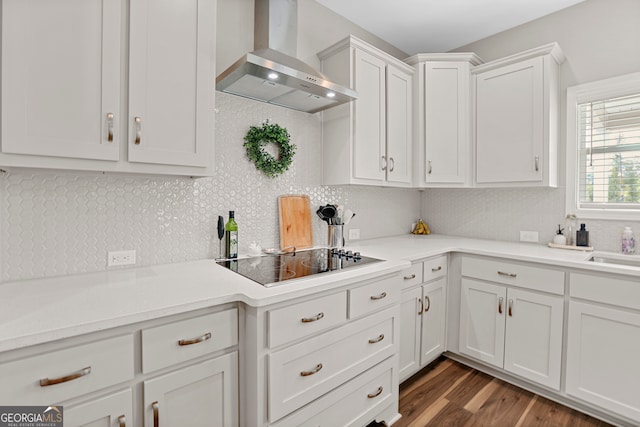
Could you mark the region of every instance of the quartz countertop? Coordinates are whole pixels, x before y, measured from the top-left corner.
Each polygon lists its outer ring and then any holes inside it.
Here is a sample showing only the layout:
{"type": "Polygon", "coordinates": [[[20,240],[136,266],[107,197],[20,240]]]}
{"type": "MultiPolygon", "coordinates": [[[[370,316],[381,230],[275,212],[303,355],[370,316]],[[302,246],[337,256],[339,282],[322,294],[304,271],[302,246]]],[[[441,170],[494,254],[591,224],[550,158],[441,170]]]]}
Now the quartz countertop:
{"type": "Polygon", "coordinates": [[[499,257],[520,261],[537,262],[562,267],[629,275],[637,278],[640,285],[640,268],[597,263],[586,261],[594,253],[550,248],[545,245],[464,238],[440,235],[417,236],[403,235],[391,237],[359,241],[349,245],[347,249],[360,251],[365,256],[381,258],[384,262],[365,265],[355,268],[288,281],[284,284],[266,288],[209,260],[105,271],[100,272],[12,282],[0,283],[0,351],[5,351],[213,306],[227,303],[242,302],[255,308],[345,286],[408,268],[413,261],[452,252],[499,257]]]}

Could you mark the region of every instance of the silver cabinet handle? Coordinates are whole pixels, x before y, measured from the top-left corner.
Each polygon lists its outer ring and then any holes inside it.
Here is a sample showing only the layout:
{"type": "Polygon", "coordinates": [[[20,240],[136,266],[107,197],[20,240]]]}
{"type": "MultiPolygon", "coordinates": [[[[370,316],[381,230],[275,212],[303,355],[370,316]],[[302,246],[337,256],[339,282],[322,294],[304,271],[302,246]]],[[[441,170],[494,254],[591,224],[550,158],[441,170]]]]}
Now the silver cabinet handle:
{"type": "Polygon", "coordinates": [[[535,156],[535,171],[538,172],[539,170],[539,156],[535,156]]]}
{"type": "Polygon", "coordinates": [[[51,379],[48,378],[40,379],[39,384],[42,387],[50,386],[67,382],[72,381],[85,376],[91,373],[91,367],[89,366],[65,376],[51,379]]]}
{"type": "Polygon", "coordinates": [[[315,316],[302,318],[301,321],[303,323],[309,323],[317,321],[323,318],[325,313],[321,312],[316,315],[315,316]]]}
{"type": "Polygon", "coordinates": [[[501,314],[503,313],[503,309],[502,306],[503,302],[503,298],[501,296],[499,299],[498,309],[498,313],[501,314]]]}
{"type": "Polygon", "coordinates": [[[134,143],[138,146],[141,142],[141,132],[142,134],[141,127],[141,117],[136,117],[134,118],[135,126],[135,138],[134,143]]]}
{"type": "Polygon", "coordinates": [[[379,300],[384,298],[388,295],[387,294],[386,292],[382,292],[381,294],[370,296],[370,300],[379,300]]]}
{"type": "Polygon", "coordinates": [[[379,342],[383,340],[384,338],[384,334],[380,334],[379,336],[373,339],[369,339],[368,342],[370,344],[374,344],[379,342]]]}
{"type": "Polygon", "coordinates": [[[159,427],[159,406],[158,401],[154,401],[151,405],[152,406],[153,414],[153,426],[155,427],[159,427]]]}
{"type": "Polygon", "coordinates": [[[428,173],[429,175],[432,174],[432,162],[430,159],[428,162],[428,173]]]}
{"type": "Polygon", "coordinates": [[[107,117],[107,141],[109,142],[113,142],[114,132],[114,114],[112,113],[108,113],[106,117],[107,117]]]}
{"type": "Polygon", "coordinates": [[[508,304],[508,316],[510,317],[514,316],[512,314],[513,303],[513,300],[511,299],[509,299],[508,304]]]}
{"type": "Polygon", "coordinates": [[[386,158],[385,156],[381,156],[381,170],[384,171],[387,169],[387,163],[386,158]]]}
{"type": "Polygon", "coordinates": [[[437,272],[442,270],[442,266],[437,266],[439,267],[432,268],[431,271],[433,272],[437,272]]]}
{"type": "Polygon", "coordinates": [[[320,371],[323,367],[322,363],[320,363],[316,365],[316,367],[311,370],[306,371],[302,371],[301,370],[300,375],[304,377],[313,375],[320,371]]]}
{"type": "Polygon", "coordinates": [[[125,415],[120,415],[122,416],[118,417],[118,426],[121,427],[126,427],[126,419],[125,415]]]}
{"type": "Polygon", "coordinates": [[[381,387],[380,385],[376,391],[376,392],[368,394],[367,397],[370,399],[372,399],[378,396],[382,393],[383,389],[382,385],[381,387]]]}
{"type": "Polygon", "coordinates": [[[499,271],[497,271],[497,274],[503,276],[511,277],[513,278],[517,277],[517,274],[515,273],[510,273],[499,271]]]}
{"type": "Polygon", "coordinates": [[[203,335],[202,336],[190,339],[182,339],[178,341],[178,345],[181,346],[186,346],[200,343],[205,341],[211,339],[212,335],[209,331],[203,335]]]}
{"type": "Polygon", "coordinates": [[[390,156],[389,160],[391,164],[389,171],[389,172],[393,172],[394,171],[395,163],[394,159],[391,157],[390,156]]]}
{"type": "Polygon", "coordinates": [[[418,315],[422,315],[422,314],[424,310],[424,306],[423,302],[421,298],[419,298],[417,299],[420,305],[420,308],[418,312],[418,315]]]}
{"type": "Polygon", "coordinates": [[[429,296],[425,296],[425,302],[426,306],[424,310],[426,312],[428,312],[430,308],[430,300],[429,296]]]}
{"type": "Polygon", "coordinates": [[[404,276],[404,280],[410,280],[415,279],[416,275],[414,274],[412,274],[408,276],[404,276]]]}

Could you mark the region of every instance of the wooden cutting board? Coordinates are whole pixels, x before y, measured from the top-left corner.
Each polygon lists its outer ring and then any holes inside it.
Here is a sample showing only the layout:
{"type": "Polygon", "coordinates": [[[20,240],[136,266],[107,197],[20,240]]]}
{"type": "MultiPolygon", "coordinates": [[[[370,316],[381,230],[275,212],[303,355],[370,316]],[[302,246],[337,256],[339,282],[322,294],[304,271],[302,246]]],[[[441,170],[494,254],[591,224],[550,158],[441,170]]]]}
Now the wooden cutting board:
{"type": "Polygon", "coordinates": [[[283,249],[294,246],[298,249],[313,247],[310,201],[309,196],[305,195],[282,195],[278,199],[280,235],[280,248],[283,249]]]}

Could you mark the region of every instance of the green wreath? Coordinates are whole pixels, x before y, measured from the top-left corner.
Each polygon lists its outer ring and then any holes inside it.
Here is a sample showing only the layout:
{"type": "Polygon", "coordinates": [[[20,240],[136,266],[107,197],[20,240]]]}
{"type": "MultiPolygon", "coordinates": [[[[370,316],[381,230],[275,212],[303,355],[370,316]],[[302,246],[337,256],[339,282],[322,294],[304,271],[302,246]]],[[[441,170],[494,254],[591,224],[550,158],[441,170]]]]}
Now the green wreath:
{"type": "Polygon", "coordinates": [[[267,119],[260,127],[251,126],[247,134],[244,138],[245,143],[243,145],[246,149],[247,157],[254,162],[257,169],[262,171],[268,176],[273,178],[285,172],[291,164],[296,150],[296,145],[290,143],[290,136],[287,130],[277,124],[270,124],[267,119]],[[278,148],[279,154],[277,158],[264,150],[264,146],[271,143],[275,144],[278,148]]]}

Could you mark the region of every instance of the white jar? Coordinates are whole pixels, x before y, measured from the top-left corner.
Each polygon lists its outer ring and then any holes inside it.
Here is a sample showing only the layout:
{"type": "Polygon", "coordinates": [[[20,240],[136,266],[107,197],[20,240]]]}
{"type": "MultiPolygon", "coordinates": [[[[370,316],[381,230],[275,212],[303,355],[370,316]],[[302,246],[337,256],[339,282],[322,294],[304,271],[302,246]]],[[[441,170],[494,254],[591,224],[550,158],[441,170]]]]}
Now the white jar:
{"type": "Polygon", "coordinates": [[[633,254],[635,251],[635,240],[633,232],[631,227],[625,227],[622,236],[622,241],[621,248],[623,254],[633,254]]]}

